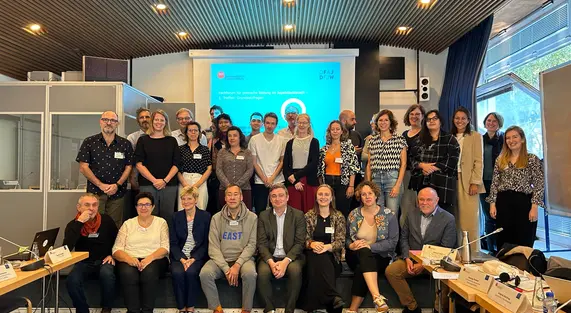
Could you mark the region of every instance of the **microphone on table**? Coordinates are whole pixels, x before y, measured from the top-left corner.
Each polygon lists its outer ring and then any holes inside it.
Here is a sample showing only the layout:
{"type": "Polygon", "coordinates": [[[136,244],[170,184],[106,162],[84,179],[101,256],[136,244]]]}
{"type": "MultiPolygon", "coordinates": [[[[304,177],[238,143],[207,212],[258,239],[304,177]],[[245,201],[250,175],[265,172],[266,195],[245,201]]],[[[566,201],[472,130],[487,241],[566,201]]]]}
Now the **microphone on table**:
{"type": "Polygon", "coordinates": [[[447,256],[442,259],[441,258],[440,265],[444,270],[452,272],[459,272],[461,269],[461,267],[453,262],[455,261],[451,259],[450,256],[454,251],[458,251],[460,249],[464,247],[468,247],[470,244],[497,233],[503,231],[503,228],[499,228],[494,231],[490,233],[480,237],[461,246],[455,249],[451,249],[447,256]]]}
{"type": "Polygon", "coordinates": [[[44,259],[40,259],[38,255],[37,254],[26,247],[25,246],[21,246],[5,238],[0,236],[0,240],[1,239],[17,247],[18,247],[20,252],[26,251],[32,253],[30,254],[36,258],[36,260],[35,261],[21,267],[20,268],[21,271],[34,271],[41,268],[45,265],[45,261],[44,259]]]}

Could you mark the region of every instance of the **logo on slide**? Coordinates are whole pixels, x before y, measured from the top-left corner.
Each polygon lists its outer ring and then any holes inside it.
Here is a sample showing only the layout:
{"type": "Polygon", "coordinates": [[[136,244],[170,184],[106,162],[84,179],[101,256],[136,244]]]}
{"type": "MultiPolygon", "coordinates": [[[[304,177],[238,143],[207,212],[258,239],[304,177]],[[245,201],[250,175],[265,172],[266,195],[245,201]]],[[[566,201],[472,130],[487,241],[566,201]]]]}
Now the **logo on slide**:
{"type": "Polygon", "coordinates": [[[280,112],[283,119],[286,120],[286,110],[291,107],[294,107],[298,109],[297,111],[301,113],[306,113],[306,107],[304,103],[300,100],[296,98],[291,98],[289,99],[288,99],[282,104],[280,112]]]}
{"type": "Polygon", "coordinates": [[[219,71],[217,74],[217,76],[219,79],[223,79],[225,77],[225,73],[223,71],[219,71]]]}

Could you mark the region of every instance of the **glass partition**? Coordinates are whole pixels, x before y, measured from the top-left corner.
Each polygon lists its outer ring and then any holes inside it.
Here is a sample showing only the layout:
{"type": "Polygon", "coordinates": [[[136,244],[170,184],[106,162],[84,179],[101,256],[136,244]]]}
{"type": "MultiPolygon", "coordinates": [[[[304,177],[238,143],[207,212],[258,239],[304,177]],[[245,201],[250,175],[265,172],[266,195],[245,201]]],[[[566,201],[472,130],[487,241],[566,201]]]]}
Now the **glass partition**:
{"type": "Polygon", "coordinates": [[[0,133],[2,133],[2,149],[0,149],[0,189],[5,190],[26,189],[39,190],[41,186],[41,164],[42,114],[0,114],[0,133]]]}
{"type": "Polygon", "coordinates": [[[79,172],[79,163],[75,161],[83,140],[88,137],[101,132],[99,121],[101,113],[95,113],[91,114],[53,114],[51,117],[52,126],[51,147],[51,165],[50,190],[86,190],[87,179],[79,172]]]}

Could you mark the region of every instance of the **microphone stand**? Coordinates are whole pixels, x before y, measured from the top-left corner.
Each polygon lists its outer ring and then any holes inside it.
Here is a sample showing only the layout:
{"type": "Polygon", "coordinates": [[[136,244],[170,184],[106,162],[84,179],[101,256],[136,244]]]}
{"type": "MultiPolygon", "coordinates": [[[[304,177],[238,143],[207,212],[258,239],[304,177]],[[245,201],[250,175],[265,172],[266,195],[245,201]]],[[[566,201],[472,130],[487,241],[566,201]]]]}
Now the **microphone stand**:
{"type": "Polygon", "coordinates": [[[1,239],[17,247],[22,251],[27,251],[31,253],[36,259],[36,260],[24,266],[20,267],[21,271],[34,271],[41,268],[45,265],[45,261],[44,259],[40,259],[38,255],[34,252],[28,249],[28,247],[21,246],[5,238],[0,236],[0,240],[1,239]]]}
{"type": "Polygon", "coordinates": [[[504,228],[499,228],[494,231],[486,235],[480,237],[459,247],[455,249],[451,249],[447,256],[440,260],[440,266],[445,270],[451,272],[460,272],[461,268],[461,267],[454,263],[454,260],[451,259],[450,256],[453,252],[465,247],[469,247],[470,244],[480,240],[487,237],[498,233],[504,230],[502,229],[504,228]]]}

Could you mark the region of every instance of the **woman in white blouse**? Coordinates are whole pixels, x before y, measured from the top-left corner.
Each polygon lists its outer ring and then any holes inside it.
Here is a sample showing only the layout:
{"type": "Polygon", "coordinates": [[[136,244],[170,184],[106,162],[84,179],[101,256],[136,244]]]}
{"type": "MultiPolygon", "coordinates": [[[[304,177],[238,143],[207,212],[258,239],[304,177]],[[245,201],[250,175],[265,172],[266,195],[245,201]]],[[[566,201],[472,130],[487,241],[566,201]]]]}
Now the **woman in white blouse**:
{"type": "Polygon", "coordinates": [[[117,260],[117,269],[123,292],[128,313],[152,313],[154,308],[157,284],[160,275],[165,272],[168,266],[169,240],[169,233],[167,223],[164,219],[151,214],[154,208],[154,198],[150,193],[142,192],[137,195],[135,199],[138,216],[125,221],[120,229],[112,250],[113,257],[117,260]]]}
{"type": "MultiPolygon", "coordinates": [[[[457,225],[459,243],[462,239],[462,231],[468,231],[469,239],[474,239],[480,236],[479,199],[479,194],[485,192],[483,181],[483,144],[482,135],[472,129],[470,124],[471,120],[470,112],[465,107],[460,107],[453,113],[453,121],[451,129],[451,134],[455,136],[460,146],[460,157],[458,162],[457,199],[457,205],[454,213],[457,225]]],[[[479,245],[471,245],[471,250],[475,252],[479,251],[479,245]]]]}

